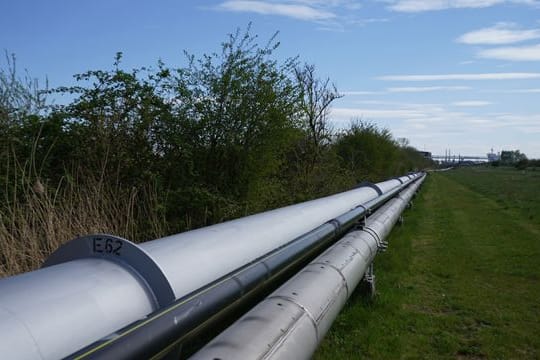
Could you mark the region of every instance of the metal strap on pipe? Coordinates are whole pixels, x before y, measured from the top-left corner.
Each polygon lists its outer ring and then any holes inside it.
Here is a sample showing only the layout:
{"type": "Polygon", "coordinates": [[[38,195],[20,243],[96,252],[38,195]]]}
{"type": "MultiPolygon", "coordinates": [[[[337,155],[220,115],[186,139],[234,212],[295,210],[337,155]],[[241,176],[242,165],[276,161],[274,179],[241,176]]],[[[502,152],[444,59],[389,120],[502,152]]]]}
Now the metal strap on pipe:
{"type": "Polygon", "coordinates": [[[372,183],[368,181],[364,181],[360,183],[354,188],[368,187],[372,188],[377,191],[378,194],[381,195],[383,194],[383,192],[377,185],[372,183]]]}

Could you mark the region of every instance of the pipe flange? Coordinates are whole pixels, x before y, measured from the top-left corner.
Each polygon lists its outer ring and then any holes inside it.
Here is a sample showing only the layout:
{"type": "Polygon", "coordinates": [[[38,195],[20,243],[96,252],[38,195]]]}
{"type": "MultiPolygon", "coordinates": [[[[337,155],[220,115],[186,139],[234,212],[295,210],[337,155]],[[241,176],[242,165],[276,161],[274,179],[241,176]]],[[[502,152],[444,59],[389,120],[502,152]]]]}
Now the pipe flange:
{"type": "Polygon", "coordinates": [[[136,244],[128,240],[116,236],[105,234],[95,234],[76,238],[68,242],[61,246],[47,258],[42,267],[46,267],[84,258],[98,258],[107,260],[118,264],[123,267],[128,269],[137,274],[153,295],[156,306],[160,308],[170,304],[175,300],[175,294],[166,276],[161,268],[147,252],[136,244]]]}

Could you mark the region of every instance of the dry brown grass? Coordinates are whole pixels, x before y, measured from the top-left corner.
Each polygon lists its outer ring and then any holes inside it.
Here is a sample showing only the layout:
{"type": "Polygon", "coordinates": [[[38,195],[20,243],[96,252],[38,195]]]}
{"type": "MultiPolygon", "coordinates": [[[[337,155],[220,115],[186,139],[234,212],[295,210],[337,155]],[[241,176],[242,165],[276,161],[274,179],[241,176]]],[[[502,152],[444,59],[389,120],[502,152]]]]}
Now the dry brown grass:
{"type": "Polygon", "coordinates": [[[3,198],[0,204],[0,278],[36,269],[42,265],[47,256],[62,244],[80,235],[95,233],[110,233],[135,241],[147,240],[163,236],[165,232],[165,221],[158,211],[158,205],[155,188],[149,185],[142,189],[126,188],[109,181],[104,181],[102,174],[95,175],[79,169],[73,173],[79,174],[75,177],[65,176],[54,188],[41,179],[31,161],[21,163],[11,157],[10,163],[4,168],[8,170],[3,198]]]}

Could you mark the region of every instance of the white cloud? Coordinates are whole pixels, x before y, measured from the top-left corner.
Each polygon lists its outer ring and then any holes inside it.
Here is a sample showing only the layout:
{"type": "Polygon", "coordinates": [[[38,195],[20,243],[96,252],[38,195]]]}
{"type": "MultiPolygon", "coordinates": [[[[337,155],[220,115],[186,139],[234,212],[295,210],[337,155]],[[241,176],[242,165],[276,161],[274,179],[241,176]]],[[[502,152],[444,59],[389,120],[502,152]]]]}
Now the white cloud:
{"type": "Polygon", "coordinates": [[[424,87],[391,87],[384,90],[378,91],[343,91],[339,93],[346,96],[361,96],[378,95],[382,95],[390,93],[422,93],[426,92],[447,91],[456,91],[469,90],[472,88],[468,86],[428,86],[424,87]]]}
{"type": "Polygon", "coordinates": [[[521,94],[534,93],[540,93],[540,88],[529,88],[527,89],[514,89],[506,91],[504,92],[509,93],[521,94]]]}
{"type": "Polygon", "coordinates": [[[405,137],[409,139],[412,145],[435,153],[444,154],[445,149],[451,148],[454,154],[482,155],[488,152],[492,147],[498,151],[508,147],[510,143],[515,143],[514,148],[519,149],[531,157],[540,157],[540,148],[535,140],[540,129],[540,113],[489,113],[479,114],[465,111],[452,111],[452,104],[445,105],[437,104],[417,104],[386,102],[367,104],[360,108],[335,108],[331,114],[331,118],[337,128],[347,126],[352,118],[360,118],[370,121],[376,121],[379,126],[389,128],[395,137],[405,137]]]}
{"type": "Polygon", "coordinates": [[[529,79],[535,79],[540,78],[540,73],[470,73],[466,74],[446,74],[424,75],[389,75],[378,77],[377,80],[390,81],[446,81],[459,80],[463,81],[472,80],[506,80],[529,79]]]}
{"type": "Polygon", "coordinates": [[[540,44],[535,45],[515,47],[501,47],[483,50],[479,51],[477,55],[482,58],[495,59],[499,60],[514,61],[540,61],[540,44]]]}
{"type": "Polygon", "coordinates": [[[217,5],[210,8],[220,11],[250,13],[272,16],[280,16],[305,21],[315,22],[319,25],[316,29],[327,31],[342,32],[351,27],[361,27],[379,23],[384,23],[391,20],[387,18],[371,17],[362,17],[366,14],[362,10],[363,3],[357,0],[226,0],[222,1],[217,5]]]}
{"type": "Polygon", "coordinates": [[[504,0],[396,0],[389,8],[394,11],[403,12],[420,12],[460,8],[485,8],[506,2],[504,0]]]}
{"type": "Polygon", "coordinates": [[[446,91],[453,91],[468,90],[472,88],[465,86],[430,86],[428,87],[392,87],[387,89],[388,92],[393,93],[418,93],[425,92],[446,91]]]}
{"type": "Polygon", "coordinates": [[[473,31],[462,35],[456,41],[461,43],[475,45],[482,44],[491,45],[515,43],[540,38],[540,29],[519,29],[517,25],[513,23],[499,23],[494,26],[473,31]]]}
{"type": "Polygon", "coordinates": [[[492,103],[487,101],[471,100],[467,100],[469,101],[461,101],[453,102],[452,105],[460,107],[481,107],[489,105],[493,104],[492,103]]]}
{"type": "Polygon", "coordinates": [[[411,119],[426,116],[423,112],[413,109],[398,109],[394,110],[390,109],[380,109],[358,108],[334,108],[331,113],[332,118],[342,121],[348,121],[354,118],[360,118],[369,120],[372,119],[394,119],[398,120],[403,119],[411,119]]]}
{"type": "Polygon", "coordinates": [[[369,105],[383,105],[388,103],[386,101],[376,100],[358,100],[360,101],[355,101],[354,104],[369,105]]]}
{"type": "Polygon", "coordinates": [[[518,129],[524,132],[529,133],[540,133],[540,125],[532,125],[530,126],[519,126],[518,129]]]}
{"type": "Polygon", "coordinates": [[[382,23],[386,23],[390,21],[390,19],[388,18],[360,18],[356,19],[351,19],[349,23],[354,24],[361,26],[365,26],[371,24],[382,23]]]}
{"type": "Polygon", "coordinates": [[[289,0],[289,2],[293,2],[306,4],[310,6],[319,6],[336,7],[340,7],[351,10],[355,10],[361,8],[362,6],[360,2],[356,0],[289,0]]]}
{"type": "Polygon", "coordinates": [[[279,3],[264,1],[249,1],[233,0],[231,1],[225,1],[218,6],[218,9],[236,12],[251,12],[266,15],[277,15],[289,17],[301,20],[312,21],[329,20],[337,17],[333,12],[307,5],[286,3],[279,3]]]}
{"type": "Polygon", "coordinates": [[[394,11],[412,13],[452,9],[463,9],[467,8],[472,9],[486,8],[507,3],[521,4],[533,6],[539,6],[539,0],[387,0],[390,4],[389,9],[394,11]]]}
{"type": "Polygon", "coordinates": [[[385,93],[381,91],[343,91],[339,94],[346,96],[356,96],[375,95],[381,95],[385,93]]]}

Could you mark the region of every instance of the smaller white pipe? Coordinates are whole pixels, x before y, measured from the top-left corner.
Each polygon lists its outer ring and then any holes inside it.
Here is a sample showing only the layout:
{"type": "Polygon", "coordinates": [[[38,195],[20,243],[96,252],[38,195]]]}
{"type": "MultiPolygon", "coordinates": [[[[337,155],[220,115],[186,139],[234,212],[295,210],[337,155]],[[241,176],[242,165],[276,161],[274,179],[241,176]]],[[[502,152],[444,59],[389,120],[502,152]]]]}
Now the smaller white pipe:
{"type": "Polygon", "coordinates": [[[310,359],[314,352],[347,300],[361,280],[378,251],[378,246],[387,236],[419,186],[424,179],[421,179],[405,190],[397,197],[388,202],[367,219],[365,227],[369,229],[350,232],[341,240],[318,257],[292,278],[214,339],[193,356],[191,360],[271,359],[310,359]]]}

